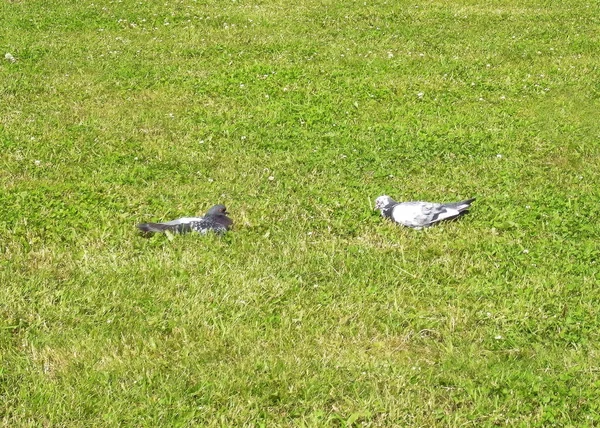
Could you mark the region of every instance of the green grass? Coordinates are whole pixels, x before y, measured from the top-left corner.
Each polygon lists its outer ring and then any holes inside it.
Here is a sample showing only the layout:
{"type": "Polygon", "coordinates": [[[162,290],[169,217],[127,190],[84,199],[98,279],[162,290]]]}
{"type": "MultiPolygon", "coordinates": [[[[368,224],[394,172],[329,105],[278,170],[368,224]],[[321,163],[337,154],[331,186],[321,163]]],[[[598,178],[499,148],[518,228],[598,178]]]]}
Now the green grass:
{"type": "Polygon", "coordinates": [[[600,36],[600,4],[592,1],[315,1],[247,0],[221,1],[14,1],[0,3],[0,325],[0,419],[5,426],[591,426],[600,425],[600,276],[598,266],[600,227],[600,36]],[[448,201],[477,196],[470,216],[423,231],[406,230],[383,221],[372,209],[373,199],[383,193],[402,200],[448,201]],[[215,203],[226,204],[237,226],[225,238],[190,236],[142,238],[135,232],[135,223],[199,214],[215,203]]]}

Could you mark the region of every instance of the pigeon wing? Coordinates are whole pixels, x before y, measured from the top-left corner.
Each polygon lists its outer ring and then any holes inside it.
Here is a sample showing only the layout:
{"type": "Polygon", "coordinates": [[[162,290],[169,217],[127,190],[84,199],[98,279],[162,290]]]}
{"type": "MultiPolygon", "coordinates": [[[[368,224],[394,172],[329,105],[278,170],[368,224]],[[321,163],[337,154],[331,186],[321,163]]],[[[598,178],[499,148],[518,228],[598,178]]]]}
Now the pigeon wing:
{"type": "Polygon", "coordinates": [[[461,215],[462,210],[457,207],[449,205],[439,204],[430,204],[433,205],[427,216],[426,223],[425,225],[431,225],[440,221],[453,219],[461,215]]]}
{"type": "Polygon", "coordinates": [[[462,201],[453,203],[439,204],[435,204],[431,214],[431,224],[444,220],[450,220],[458,217],[468,212],[470,205],[476,198],[474,198],[462,201]]]}
{"type": "Polygon", "coordinates": [[[137,225],[137,228],[143,232],[150,233],[159,233],[168,231],[174,233],[186,233],[191,231],[193,223],[197,221],[202,220],[202,218],[191,218],[185,217],[167,222],[159,223],[142,223],[137,225]]]}
{"type": "Polygon", "coordinates": [[[428,204],[421,202],[403,202],[395,205],[391,212],[391,218],[398,223],[408,227],[422,227],[427,224],[431,209],[428,204]]]}
{"type": "Polygon", "coordinates": [[[193,231],[203,234],[205,234],[211,231],[221,234],[226,232],[229,228],[232,222],[228,217],[224,216],[207,216],[203,218],[196,221],[194,221],[190,224],[193,231]]]}
{"type": "Polygon", "coordinates": [[[408,227],[417,228],[427,227],[439,221],[456,217],[460,213],[457,209],[445,206],[441,204],[431,203],[419,201],[408,202],[397,204],[392,211],[392,219],[397,222],[408,227]]]}

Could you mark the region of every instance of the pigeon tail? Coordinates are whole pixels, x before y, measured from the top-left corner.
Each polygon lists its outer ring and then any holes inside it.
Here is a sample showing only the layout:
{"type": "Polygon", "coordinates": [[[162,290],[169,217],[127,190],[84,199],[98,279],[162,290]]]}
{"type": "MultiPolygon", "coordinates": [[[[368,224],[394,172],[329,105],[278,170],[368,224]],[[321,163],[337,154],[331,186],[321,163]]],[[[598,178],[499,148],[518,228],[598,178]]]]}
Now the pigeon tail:
{"type": "MultiPolygon", "coordinates": [[[[456,213],[454,214],[448,215],[443,218],[443,220],[449,220],[449,221],[457,219],[464,215],[469,213],[470,205],[476,198],[472,198],[470,199],[454,203],[450,203],[442,204],[442,207],[450,209],[456,213]]],[[[434,221],[439,221],[438,219],[434,219],[434,221]]]]}
{"type": "Polygon", "coordinates": [[[453,203],[449,203],[441,204],[445,207],[455,209],[462,213],[463,212],[469,209],[472,202],[473,202],[477,199],[476,198],[473,198],[462,201],[453,203]]]}

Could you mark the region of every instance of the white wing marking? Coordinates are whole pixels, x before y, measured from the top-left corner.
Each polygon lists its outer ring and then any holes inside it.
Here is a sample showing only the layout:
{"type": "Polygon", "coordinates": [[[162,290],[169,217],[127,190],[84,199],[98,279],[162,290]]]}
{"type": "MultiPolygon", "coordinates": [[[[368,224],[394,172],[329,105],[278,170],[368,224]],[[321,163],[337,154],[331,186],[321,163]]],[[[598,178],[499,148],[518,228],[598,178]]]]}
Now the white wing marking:
{"type": "Polygon", "coordinates": [[[448,208],[446,207],[444,212],[440,213],[437,219],[431,221],[431,223],[439,222],[440,221],[445,220],[445,219],[454,217],[460,214],[460,211],[456,209],[452,208],[448,208]]]}
{"type": "Polygon", "coordinates": [[[162,223],[162,224],[167,225],[176,225],[194,222],[194,221],[198,221],[202,220],[202,218],[194,217],[184,217],[182,218],[176,219],[171,221],[162,223]]]}

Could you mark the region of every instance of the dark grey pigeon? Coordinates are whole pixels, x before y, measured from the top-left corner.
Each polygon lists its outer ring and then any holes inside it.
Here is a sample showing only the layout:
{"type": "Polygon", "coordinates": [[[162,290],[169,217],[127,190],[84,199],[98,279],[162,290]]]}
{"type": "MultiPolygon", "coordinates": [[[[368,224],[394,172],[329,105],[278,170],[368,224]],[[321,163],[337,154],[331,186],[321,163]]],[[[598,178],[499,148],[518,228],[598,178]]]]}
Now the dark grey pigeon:
{"type": "Polygon", "coordinates": [[[185,217],[167,222],[159,223],[142,223],[137,225],[137,228],[146,233],[159,233],[168,231],[172,233],[183,233],[194,232],[204,234],[210,232],[214,232],[218,234],[223,234],[232,227],[233,221],[227,215],[228,213],[224,205],[220,204],[214,206],[208,210],[204,217],[185,217]]]}
{"type": "Polygon", "coordinates": [[[475,199],[475,198],[453,203],[435,203],[419,201],[404,202],[399,203],[386,195],[377,198],[375,202],[375,208],[381,211],[382,216],[402,225],[417,229],[430,226],[440,221],[455,219],[468,212],[470,205],[475,199]]]}

